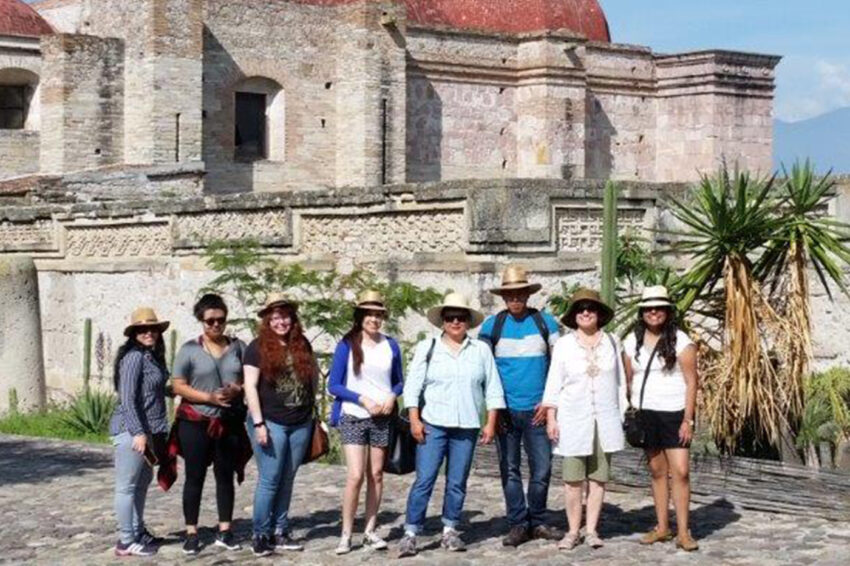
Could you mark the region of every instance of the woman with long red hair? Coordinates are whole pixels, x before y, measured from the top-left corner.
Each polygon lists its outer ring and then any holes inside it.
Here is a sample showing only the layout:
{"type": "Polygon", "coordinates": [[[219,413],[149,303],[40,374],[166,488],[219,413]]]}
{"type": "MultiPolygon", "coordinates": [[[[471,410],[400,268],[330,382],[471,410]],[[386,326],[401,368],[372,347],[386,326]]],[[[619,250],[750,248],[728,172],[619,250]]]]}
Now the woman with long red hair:
{"type": "Polygon", "coordinates": [[[292,538],[288,523],[288,515],[294,481],[298,468],[303,461],[310,444],[317,383],[318,369],[309,341],[305,338],[297,313],[297,305],[281,294],[272,294],[258,315],[261,319],[258,337],[246,348],[244,360],[244,388],[249,410],[247,425],[253,446],[259,473],[253,505],[253,553],[258,556],[266,556],[277,550],[302,550],[303,546],[292,538]]]}

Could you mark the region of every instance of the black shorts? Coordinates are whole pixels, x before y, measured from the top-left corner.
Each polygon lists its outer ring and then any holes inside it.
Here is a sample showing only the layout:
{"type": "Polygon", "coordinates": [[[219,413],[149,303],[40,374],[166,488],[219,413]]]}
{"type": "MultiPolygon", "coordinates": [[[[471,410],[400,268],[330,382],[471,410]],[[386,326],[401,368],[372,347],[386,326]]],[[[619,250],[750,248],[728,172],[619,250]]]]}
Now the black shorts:
{"type": "Polygon", "coordinates": [[[386,448],[389,444],[389,432],[391,420],[390,416],[383,416],[360,419],[347,415],[343,415],[340,422],[339,429],[341,436],[343,445],[361,445],[386,448]]]}
{"type": "Polygon", "coordinates": [[[652,450],[656,449],[688,448],[691,444],[682,445],[679,440],[679,430],[684,419],[684,410],[671,412],[641,409],[641,420],[646,432],[646,449],[652,450]]]}

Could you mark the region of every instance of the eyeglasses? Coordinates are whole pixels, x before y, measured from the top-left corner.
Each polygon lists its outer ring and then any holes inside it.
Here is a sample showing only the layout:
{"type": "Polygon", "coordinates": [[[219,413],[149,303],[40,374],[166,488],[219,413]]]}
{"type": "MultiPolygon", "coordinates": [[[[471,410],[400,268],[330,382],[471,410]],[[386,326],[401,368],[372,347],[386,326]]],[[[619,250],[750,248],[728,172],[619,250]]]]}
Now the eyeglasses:
{"type": "Polygon", "coordinates": [[[443,314],[442,319],[444,323],[455,323],[459,322],[461,323],[465,323],[469,322],[469,314],[449,314],[444,316],[443,314]]]}
{"type": "Polygon", "coordinates": [[[151,334],[159,334],[160,332],[159,328],[155,327],[141,327],[137,332],[138,335],[151,334]]]}
{"type": "Polygon", "coordinates": [[[371,311],[371,310],[365,312],[364,317],[372,317],[380,319],[384,319],[386,314],[382,311],[371,311]]]}
{"type": "Polygon", "coordinates": [[[666,312],[668,308],[669,307],[663,306],[650,306],[648,307],[643,307],[640,309],[642,313],[647,312],[666,312]]]}
{"type": "Polygon", "coordinates": [[[203,320],[204,324],[211,327],[216,325],[223,326],[225,325],[227,321],[226,317],[212,317],[203,320]]]}

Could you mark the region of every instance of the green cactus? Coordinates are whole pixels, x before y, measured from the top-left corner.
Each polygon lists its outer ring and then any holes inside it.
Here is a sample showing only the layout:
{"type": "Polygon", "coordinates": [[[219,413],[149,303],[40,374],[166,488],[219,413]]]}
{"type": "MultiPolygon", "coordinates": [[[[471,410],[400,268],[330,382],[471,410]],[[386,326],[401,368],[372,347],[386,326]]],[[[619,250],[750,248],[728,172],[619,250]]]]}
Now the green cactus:
{"type": "Polygon", "coordinates": [[[603,238],[601,272],[601,294],[603,299],[611,308],[615,308],[617,240],[618,236],[617,221],[617,201],[619,189],[614,181],[608,181],[605,186],[603,200],[603,238]]]}

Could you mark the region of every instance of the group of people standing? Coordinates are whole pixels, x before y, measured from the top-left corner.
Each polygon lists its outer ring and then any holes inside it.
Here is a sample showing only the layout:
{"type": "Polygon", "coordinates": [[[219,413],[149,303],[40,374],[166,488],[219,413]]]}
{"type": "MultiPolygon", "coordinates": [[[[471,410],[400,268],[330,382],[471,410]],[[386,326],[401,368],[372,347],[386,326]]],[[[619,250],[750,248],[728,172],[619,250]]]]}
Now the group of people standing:
{"type": "MultiPolygon", "coordinates": [[[[689,486],[689,447],[693,434],[697,384],[696,347],[677,325],[675,309],[663,286],[645,289],[634,328],[624,341],[603,329],[615,315],[594,290],[578,290],[560,322],[572,331],[563,335],[553,315],[528,307],[529,298],[542,287],[529,281],[523,268],[510,265],[503,274],[501,286],[490,291],[503,299],[506,309],[486,319],[463,295],[451,293],[426,316],[439,331],[419,342],[405,373],[399,343],[381,331],[389,310],[377,291],[366,291],[355,303],[352,325],[335,349],[327,389],[335,398],[329,422],[339,430],[347,468],[342,504],[342,533],[335,553],[344,554],[355,548],[353,529],[360,493],[366,482],[364,548],[387,549],[376,523],[383,493],[383,473],[391,432],[401,406],[407,413],[416,448],[415,479],[408,494],[403,536],[398,546],[399,557],[414,556],[438,474],[445,469],[441,546],[449,551],[465,550],[459,527],[476,444],[496,443],[509,530],[501,542],[516,547],[531,539],[555,540],[559,549],[570,550],[583,542],[596,549],[603,545],[598,528],[613,453],[624,449],[623,414],[628,406],[640,407],[658,523],[640,541],[645,545],[673,540],[668,515],[668,482],[671,477],[679,548],[690,551],[699,548],[688,530],[689,486]],[[568,533],[564,534],[545,522],[553,454],[562,456],[568,533]],[[522,450],[527,454],[530,477],[526,491],[521,474],[522,450]],[[582,536],[583,499],[587,510],[582,536]],[[468,333],[481,326],[477,339],[468,333]]],[[[214,466],[219,524],[215,544],[234,551],[242,548],[231,533],[235,479],[240,481],[253,452],[259,474],[254,496],[252,552],[257,556],[304,548],[291,534],[288,515],[296,473],[308,454],[315,418],[319,368],[299,320],[297,303],[274,293],[259,312],[258,337],[248,345],[225,334],[227,307],[218,295],[204,295],[193,310],[204,330],[181,347],[173,367],[173,390],[182,399],[169,430],[165,399],[168,378],[162,333],[169,325],[147,307],[133,312],[115,363],[115,385],[121,399],[111,424],[116,470],[115,505],[119,528],[118,555],[152,555],[160,542],[144,525],[145,500],[155,461],[159,463],[158,483],[168,489],[176,476],[176,458],[182,455],[185,466],[183,505],[186,533],[183,549],[189,555],[199,553],[198,516],[207,467],[214,466]]]]}

